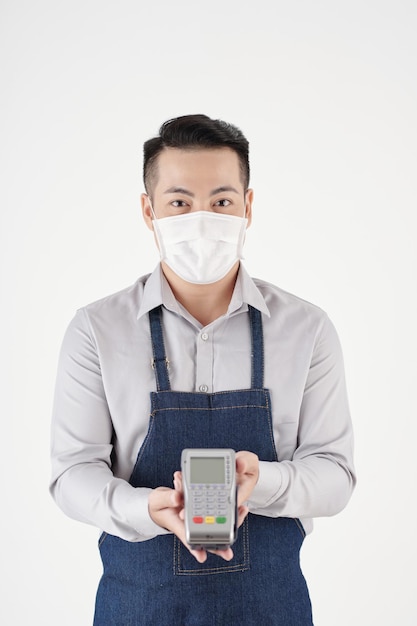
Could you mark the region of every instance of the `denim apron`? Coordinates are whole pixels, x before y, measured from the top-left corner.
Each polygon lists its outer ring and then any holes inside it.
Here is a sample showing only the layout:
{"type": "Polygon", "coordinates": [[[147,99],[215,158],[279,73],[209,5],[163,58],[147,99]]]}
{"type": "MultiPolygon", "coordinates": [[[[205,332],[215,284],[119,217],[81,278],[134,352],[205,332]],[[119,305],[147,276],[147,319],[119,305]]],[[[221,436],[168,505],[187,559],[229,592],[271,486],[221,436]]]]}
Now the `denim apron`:
{"type": "MultiPolygon", "coordinates": [[[[198,563],[178,539],[170,533],[140,542],[129,542],[104,533],[100,539],[100,551],[104,569],[97,593],[94,626],[226,626],[235,625],[312,626],[311,606],[307,587],[299,565],[299,553],[304,537],[302,525],[297,519],[268,517],[249,514],[239,530],[237,542],[233,545],[234,559],[228,562],[210,553],[205,563],[198,563]]],[[[162,308],[158,307],[149,313],[157,390],[151,393],[151,413],[147,435],[139,452],[129,483],[136,487],[172,486],[173,473],[180,468],[181,451],[185,448],[202,447],[229,448],[254,452],[263,461],[278,461],[273,436],[270,394],[263,386],[264,360],[261,312],[249,306],[252,346],[252,377],[250,389],[209,393],[171,391],[162,330],[162,308]]]]}

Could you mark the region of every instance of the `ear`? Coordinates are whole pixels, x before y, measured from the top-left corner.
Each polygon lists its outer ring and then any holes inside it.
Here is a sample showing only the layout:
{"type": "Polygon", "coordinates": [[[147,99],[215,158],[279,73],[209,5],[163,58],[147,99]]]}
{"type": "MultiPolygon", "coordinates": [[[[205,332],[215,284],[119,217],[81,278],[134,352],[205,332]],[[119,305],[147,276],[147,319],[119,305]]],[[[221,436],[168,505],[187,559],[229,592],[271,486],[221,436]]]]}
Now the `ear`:
{"type": "Polygon", "coordinates": [[[249,189],[246,191],[245,198],[245,216],[248,220],[247,228],[251,225],[252,219],[252,207],[254,194],[253,189],[249,189]]]}
{"type": "Polygon", "coordinates": [[[141,193],[141,204],[143,217],[145,222],[149,229],[153,231],[153,222],[151,205],[149,200],[149,196],[145,193],[141,193]]]}

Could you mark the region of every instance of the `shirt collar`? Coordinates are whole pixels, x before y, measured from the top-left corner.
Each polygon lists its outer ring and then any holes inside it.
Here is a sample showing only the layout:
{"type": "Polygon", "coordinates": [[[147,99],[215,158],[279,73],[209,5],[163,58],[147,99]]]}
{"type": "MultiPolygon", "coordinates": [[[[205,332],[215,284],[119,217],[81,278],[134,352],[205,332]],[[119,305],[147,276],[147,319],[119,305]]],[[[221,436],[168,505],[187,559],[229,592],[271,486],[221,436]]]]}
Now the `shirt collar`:
{"type": "MultiPolygon", "coordinates": [[[[163,274],[160,263],[149,276],[146,281],[143,294],[143,298],[139,308],[137,317],[138,319],[156,307],[162,304],[169,310],[181,315],[181,308],[163,274]]],[[[246,270],[241,262],[237,279],[228,310],[228,315],[235,313],[244,305],[250,305],[270,317],[270,313],[263,296],[246,270]]]]}
{"type": "Polygon", "coordinates": [[[229,315],[238,310],[245,304],[253,307],[270,317],[270,313],[263,295],[259,290],[254,281],[249,275],[241,261],[240,266],[235,286],[229,306],[228,311],[229,315]]]}
{"type": "Polygon", "coordinates": [[[158,306],[163,305],[168,309],[173,311],[179,314],[179,305],[175,298],[173,293],[168,283],[163,275],[162,269],[159,262],[152,274],[150,274],[146,281],[144,288],[142,301],[139,308],[137,318],[138,319],[150,311],[158,306]]]}

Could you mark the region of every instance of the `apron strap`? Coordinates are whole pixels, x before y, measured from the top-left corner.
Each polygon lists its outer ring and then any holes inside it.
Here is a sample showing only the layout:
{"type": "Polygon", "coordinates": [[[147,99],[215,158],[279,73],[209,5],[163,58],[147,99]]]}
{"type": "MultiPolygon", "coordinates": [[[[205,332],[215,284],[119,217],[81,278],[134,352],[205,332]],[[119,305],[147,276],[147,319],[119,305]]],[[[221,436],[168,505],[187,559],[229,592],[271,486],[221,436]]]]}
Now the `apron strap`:
{"type": "MultiPolygon", "coordinates": [[[[155,370],[156,383],[158,391],[167,391],[171,390],[168,368],[170,363],[166,357],[162,327],[162,307],[159,306],[149,312],[150,327],[153,355],[152,365],[155,370]]],[[[251,389],[262,389],[264,381],[264,349],[262,320],[260,311],[248,305],[250,321],[252,350],[251,355],[251,389]]]]}
{"type": "Polygon", "coordinates": [[[264,353],[263,330],[261,312],[248,304],[250,320],[252,351],[251,356],[252,360],[251,389],[262,389],[264,385],[264,353]]]}
{"type": "Polygon", "coordinates": [[[151,336],[153,355],[152,365],[155,371],[156,383],[158,391],[167,391],[171,390],[168,369],[169,363],[166,357],[164,342],[161,319],[162,319],[162,310],[161,306],[159,306],[149,312],[149,316],[151,336]]]}

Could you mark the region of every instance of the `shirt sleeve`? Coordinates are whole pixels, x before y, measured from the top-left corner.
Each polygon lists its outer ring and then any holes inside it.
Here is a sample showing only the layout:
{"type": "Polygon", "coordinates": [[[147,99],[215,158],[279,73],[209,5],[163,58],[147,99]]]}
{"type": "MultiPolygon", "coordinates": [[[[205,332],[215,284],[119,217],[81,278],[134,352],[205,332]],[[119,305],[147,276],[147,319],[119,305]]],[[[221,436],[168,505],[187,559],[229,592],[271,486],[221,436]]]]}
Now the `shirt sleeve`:
{"type": "Polygon", "coordinates": [[[133,487],[126,481],[114,476],[111,469],[112,441],[113,432],[111,419],[103,385],[99,359],[85,311],[80,309],[70,324],[64,338],[59,358],[52,419],[51,446],[52,474],[50,488],[51,494],[63,512],[74,519],[94,525],[106,532],[130,541],[142,541],[167,532],[153,522],[148,513],[148,498],[150,489],[133,487]]]}
{"type": "Polygon", "coordinates": [[[300,406],[297,446],[292,459],[279,462],[260,462],[260,473],[258,482],[251,496],[249,507],[252,513],[274,517],[309,518],[334,515],[342,510],[349,500],[356,482],[353,460],[353,434],[346,389],[343,359],[339,340],[333,325],[326,316],[316,340],[300,406]]]}

